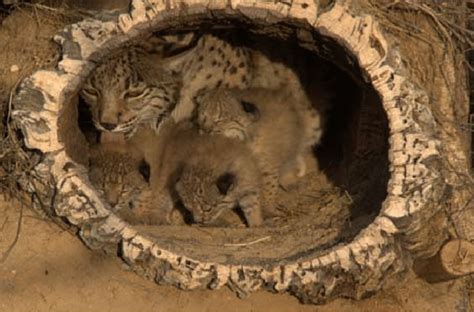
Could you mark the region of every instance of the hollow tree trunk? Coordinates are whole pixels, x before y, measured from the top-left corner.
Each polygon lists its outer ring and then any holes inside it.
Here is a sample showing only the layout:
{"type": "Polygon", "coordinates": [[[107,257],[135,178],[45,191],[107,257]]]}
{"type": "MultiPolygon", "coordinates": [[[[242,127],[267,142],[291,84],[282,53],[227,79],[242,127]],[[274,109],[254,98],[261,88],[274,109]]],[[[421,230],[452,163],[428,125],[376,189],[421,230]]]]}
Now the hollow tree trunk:
{"type": "Polygon", "coordinates": [[[163,284],[171,284],[184,289],[217,288],[226,285],[242,296],[259,289],[293,293],[305,302],[321,303],[328,299],[341,296],[360,298],[378,291],[389,277],[403,273],[415,259],[433,257],[455,228],[462,239],[474,240],[472,228],[473,210],[467,208],[473,190],[469,176],[469,136],[456,125],[466,123],[468,112],[466,73],[459,64],[463,57],[454,47],[434,19],[433,11],[427,6],[417,7],[423,14],[417,14],[394,7],[388,13],[366,1],[254,1],[250,0],[178,1],[156,1],[134,0],[129,13],[114,17],[88,19],[68,27],[54,39],[62,45],[64,53],[57,70],[39,71],[24,81],[15,100],[14,123],[23,133],[27,152],[37,156],[39,160],[32,173],[33,179],[22,182],[27,190],[34,190],[41,196],[42,208],[63,218],[78,228],[80,236],[89,247],[116,251],[139,274],[163,284]],[[73,103],[84,80],[103,56],[124,44],[152,31],[216,26],[230,23],[266,36],[293,36],[300,46],[330,60],[361,81],[370,85],[381,100],[383,110],[361,109],[355,130],[353,156],[368,170],[373,146],[372,134],[382,127],[377,122],[384,113],[388,119],[389,135],[388,157],[390,175],[385,198],[376,219],[347,243],[314,252],[310,245],[307,253],[260,262],[196,259],[181,251],[177,252],[132,227],[113,214],[89,182],[83,157],[86,143],[77,125],[77,108],[73,103]],[[422,30],[418,33],[400,31],[396,21],[414,23],[422,30]]]}

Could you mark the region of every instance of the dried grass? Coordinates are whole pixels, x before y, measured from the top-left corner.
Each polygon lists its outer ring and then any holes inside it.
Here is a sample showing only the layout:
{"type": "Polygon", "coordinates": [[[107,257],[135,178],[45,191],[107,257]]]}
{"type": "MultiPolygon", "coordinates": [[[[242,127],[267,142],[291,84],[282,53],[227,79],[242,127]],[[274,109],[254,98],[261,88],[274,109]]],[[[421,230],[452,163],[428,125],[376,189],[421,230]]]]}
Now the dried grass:
{"type": "MultiPolygon", "coordinates": [[[[434,53],[441,43],[444,43],[445,49],[442,56],[438,52],[440,64],[446,59],[453,58],[452,62],[457,68],[465,67],[467,72],[474,70],[469,61],[469,55],[473,52],[474,42],[474,5],[466,1],[457,0],[451,1],[442,1],[425,0],[417,1],[403,0],[385,1],[371,0],[372,12],[385,27],[399,38],[413,38],[426,44],[434,53]],[[433,31],[428,32],[416,22],[410,23],[408,21],[416,21],[418,16],[431,22],[439,38],[433,38],[433,31]]],[[[451,197],[442,203],[451,226],[451,235],[455,237],[466,237],[466,233],[473,232],[469,229],[463,229],[464,226],[472,229],[472,225],[467,225],[461,220],[452,219],[458,214],[472,212],[474,208],[472,201],[474,197],[474,181],[473,176],[452,162],[455,155],[449,155],[449,149],[441,145],[441,154],[447,175],[454,177],[451,181],[459,197],[465,199],[464,203],[454,204],[458,199],[453,202],[451,197]]],[[[471,120],[465,120],[453,119],[457,116],[448,117],[443,113],[439,111],[437,106],[433,104],[431,108],[441,130],[450,135],[461,135],[467,132],[474,133],[474,125],[471,120]],[[452,133],[452,129],[456,129],[457,133],[452,133]]],[[[455,90],[450,77],[452,68],[446,68],[440,65],[440,71],[447,85],[451,103],[455,109],[457,99],[455,90]]]]}
{"type": "Polygon", "coordinates": [[[41,3],[34,4],[26,3],[11,5],[4,23],[9,19],[10,29],[12,24],[19,29],[17,34],[22,34],[20,27],[34,33],[38,36],[34,43],[30,37],[23,42],[17,38],[9,37],[8,29],[0,31],[0,40],[7,43],[0,48],[0,169],[0,193],[6,201],[14,199],[31,207],[31,199],[40,197],[25,191],[18,181],[29,181],[32,168],[37,164],[38,158],[31,156],[35,154],[25,148],[21,133],[15,126],[11,119],[11,113],[14,107],[14,96],[22,80],[38,69],[55,67],[60,57],[60,49],[52,41],[53,35],[67,24],[75,22],[81,18],[81,14],[61,4],[57,7],[49,7],[41,3]],[[18,73],[11,72],[8,64],[18,64],[20,69],[18,73]],[[30,48],[26,54],[15,50],[27,44],[30,48]]]}
{"type": "Polygon", "coordinates": [[[443,41],[447,43],[450,48],[464,53],[472,49],[474,42],[474,31],[468,27],[467,23],[474,18],[474,12],[468,8],[467,2],[458,0],[454,1],[442,1],[424,0],[420,1],[402,0],[395,0],[389,3],[384,3],[387,1],[370,0],[371,9],[370,13],[378,18],[376,19],[394,33],[402,33],[420,40],[426,43],[432,43],[432,35],[419,28],[415,24],[408,22],[403,13],[422,14],[430,18],[435,24],[435,29],[439,34],[443,41]]]}

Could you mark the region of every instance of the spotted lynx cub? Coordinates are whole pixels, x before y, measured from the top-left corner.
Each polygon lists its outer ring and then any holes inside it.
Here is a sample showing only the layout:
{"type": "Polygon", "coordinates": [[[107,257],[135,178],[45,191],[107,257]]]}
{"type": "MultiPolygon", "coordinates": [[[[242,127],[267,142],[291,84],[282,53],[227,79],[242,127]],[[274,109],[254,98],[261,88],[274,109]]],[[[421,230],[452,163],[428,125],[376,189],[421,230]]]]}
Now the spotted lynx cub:
{"type": "MultiPolygon", "coordinates": [[[[139,125],[144,124],[158,133],[162,119],[171,113],[176,121],[188,119],[194,111],[194,97],[202,90],[222,87],[233,88],[246,88],[251,80],[249,67],[250,57],[246,49],[232,45],[224,40],[212,35],[205,35],[195,40],[189,40],[190,35],[186,35],[184,44],[177,39],[171,43],[157,42],[158,47],[153,48],[159,52],[152,56],[147,50],[138,46],[125,50],[121,50],[102,61],[85,83],[81,92],[83,97],[91,109],[93,122],[96,128],[101,131],[126,133],[128,139],[132,137],[139,125]],[[173,50],[181,52],[171,56],[164,53],[165,47],[173,44],[178,47],[173,50]],[[159,49],[160,43],[164,48],[159,49]]],[[[161,41],[171,40],[173,36],[169,36],[161,41]]]]}
{"type": "Polygon", "coordinates": [[[221,134],[228,137],[244,141],[255,156],[259,169],[262,173],[263,185],[263,194],[265,205],[273,207],[273,202],[279,185],[286,186],[305,174],[306,170],[305,157],[313,145],[319,142],[322,132],[319,116],[303,96],[298,96],[288,90],[248,89],[250,90],[216,90],[208,92],[198,98],[198,110],[196,122],[202,131],[212,134],[221,134]]]}
{"type": "MultiPolygon", "coordinates": [[[[157,144],[145,151],[145,157],[150,166],[150,191],[141,193],[140,203],[151,203],[136,208],[136,214],[152,223],[170,223],[170,216],[174,209],[176,202],[180,201],[192,214],[195,223],[208,224],[215,220],[223,211],[234,208],[238,205],[241,209],[249,226],[258,226],[262,224],[262,216],[260,202],[261,176],[254,158],[246,145],[239,141],[219,135],[200,134],[191,122],[180,122],[176,124],[170,119],[163,122],[162,131],[154,140],[157,144]]],[[[141,142],[146,143],[149,138],[141,142]]]]}
{"type": "Polygon", "coordinates": [[[148,186],[147,182],[139,170],[140,162],[125,151],[115,145],[109,144],[99,144],[91,149],[89,173],[89,177],[92,184],[104,194],[106,200],[112,207],[113,211],[126,211],[132,208],[134,203],[138,198],[141,192],[145,190],[148,186]]]}
{"type": "Polygon", "coordinates": [[[242,141],[251,139],[251,127],[260,119],[260,112],[253,103],[245,101],[239,101],[234,95],[233,91],[226,89],[220,89],[207,92],[201,94],[196,98],[197,108],[196,122],[200,130],[205,133],[210,133],[223,135],[229,138],[234,138],[242,141]]]}
{"type": "Polygon", "coordinates": [[[252,79],[252,68],[250,51],[248,49],[234,45],[218,37],[211,35],[203,35],[193,49],[177,56],[164,61],[167,67],[175,73],[180,71],[181,75],[182,87],[180,91],[179,100],[171,115],[176,122],[191,118],[195,108],[194,98],[203,90],[209,90],[222,87],[244,89],[248,88],[252,79]]]}

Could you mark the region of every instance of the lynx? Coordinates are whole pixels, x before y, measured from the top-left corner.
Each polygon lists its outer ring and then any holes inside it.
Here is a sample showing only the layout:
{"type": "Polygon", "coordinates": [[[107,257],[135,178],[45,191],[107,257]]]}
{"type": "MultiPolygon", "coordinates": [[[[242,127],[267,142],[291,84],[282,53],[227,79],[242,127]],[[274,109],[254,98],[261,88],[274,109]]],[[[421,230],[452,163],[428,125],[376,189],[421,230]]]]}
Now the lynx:
{"type": "Polygon", "coordinates": [[[273,205],[273,201],[279,185],[287,186],[306,173],[305,156],[311,152],[311,147],[319,142],[322,132],[319,113],[310,106],[306,97],[284,89],[279,91],[259,88],[246,90],[213,90],[198,97],[198,109],[196,121],[197,125],[203,132],[211,134],[219,134],[245,142],[254,155],[262,175],[264,192],[263,196],[266,205],[273,205]]]}
{"type": "Polygon", "coordinates": [[[110,142],[105,143],[101,143],[91,148],[90,153],[89,177],[92,184],[102,192],[106,200],[111,206],[114,211],[126,211],[132,208],[140,193],[147,189],[148,185],[143,174],[140,173],[140,159],[130,154],[130,151],[124,146],[110,142]]]}
{"type": "MultiPolygon", "coordinates": [[[[260,204],[261,175],[255,160],[245,144],[238,140],[228,138],[221,135],[214,135],[200,134],[191,122],[180,122],[175,124],[173,119],[165,120],[160,134],[156,137],[151,136],[137,144],[145,144],[153,139],[157,144],[147,149],[145,153],[145,158],[150,166],[150,191],[142,193],[140,202],[153,202],[153,205],[145,205],[137,208],[136,213],[144,219],[152,220],[156,223],[170,223],[170,216],[177,203],[181,202],[192,214],[194,221],[201,224],[210,224],[224,211],[239,206],[242,210],[249,227],[262,225],[262,216],[260,204]]],[[[140,141],[137,134],[136,142],[140,141]]]]}
{"type": "Polygon", "coordinates": [[[141,124],[152,129],[158,129],[161,121],[169,112],[178,99],[179,81],[170,74],[164,73],[160,64],[156,64],[147,56],[145,51],[135,48],[124,51],[120,51],[107,57],[95,70],[91,76],[87,79],[81,91],[82,96],[90,108],[93,124],[100,131],[107,132],[124,133],[129,139],[141,124]]]}
{"type": "Polygon", "coordinates": [[[86,81],[81,92],[84,99],[90,108],[94,125],[100,131],[125,133],[130,139],[141,124],[158,133],[162,120],[171,114],[176,121],[189,119],[194,111],[194,97],[202,90],[222,87],[233,88],[246,88],[251,80],[250,56],[247,50],[212,35],[205,35],[198,37],[190,33],[180,41],[178,36],[161,37],[147,45],[143,44],[120,50],[104,59],[86,81]]]}

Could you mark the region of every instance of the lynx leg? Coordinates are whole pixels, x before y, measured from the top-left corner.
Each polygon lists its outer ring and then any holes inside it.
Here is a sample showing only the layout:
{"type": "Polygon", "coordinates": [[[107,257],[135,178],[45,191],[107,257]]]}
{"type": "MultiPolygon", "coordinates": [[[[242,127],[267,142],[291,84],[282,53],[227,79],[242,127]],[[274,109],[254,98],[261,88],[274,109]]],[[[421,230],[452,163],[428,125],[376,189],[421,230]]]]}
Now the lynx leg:
{"type": "Polygon", "coordinates": [[[296,160],[296,176],[299,178],[303,177],[306,173],[307,169],[306,163],[304,157],[304,155],[299,155],[296,160]]]}
{"type": "Polygon", "coordinates": [[[287,164],[282,168],[280,177],[279,178],[279,182],[281,187],[286,190],[292,185],[296,183],[298,179],[303,177],[307,171],[307,167],[304,155],[300,155],[295,159],[287,164]]]}
{"type": "Polygon", "coordinates": [[[171,116],[176,123],[183,120],[190,119],[193,113],[195,107],[195,103],[193,102],[193,98],[186,89],[182,88],[180,98],[176,106],[171,113],[171,116]]]}
{"type": "Polygon", "coordinates": [[[147,189],[142,192],[134,202],[132,209],[137,219],[140,223],[152,225],[157,224],[166,224],[170,223],[169,217],[173,208],[173,204],[172,200],[170,196],[165,194],[154,194],[151,189],[147,189]]]}
{"type": "Polygon", "coordinates": [[[252,192],[244,196],[243,196],[239,202],[239,204],[243,212],[249,227],[257,227],[262,225],[263,220],[260,203],[260,199],[258,194],[252,192]]]}
{"type": "Polygon", "coordinates": [[[180,96],[177,104],[171,113],[171,115],[175,122],[178,122],[183,120],[190,119],[192,115],[196,105],[194,101],[195,98],[201,90],[202,90],[209,86],[205,83],[211,83],[203,79],[196,79],[196,75],[193,80],[189,81],[183,85],[180,92],[180,96]]]}
{"type": "Polygon", "coordinates": [[[263,209],[267,215],[271,217],[276,216],[280,214],[276,208],[276,201],[275,201],[278,190],[279,182],[279,173],[277,169],[272,169],[270,170],[266,170],[262,172],[262,183],[263,197],[263,209]]]}

